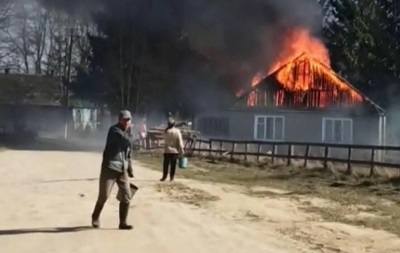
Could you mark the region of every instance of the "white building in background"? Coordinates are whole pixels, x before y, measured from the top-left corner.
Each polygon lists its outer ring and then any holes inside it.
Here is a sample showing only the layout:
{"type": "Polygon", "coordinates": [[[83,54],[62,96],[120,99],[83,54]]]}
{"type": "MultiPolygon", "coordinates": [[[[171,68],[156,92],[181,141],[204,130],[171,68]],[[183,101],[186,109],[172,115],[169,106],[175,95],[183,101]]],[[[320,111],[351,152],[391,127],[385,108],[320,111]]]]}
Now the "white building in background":
{"type": "Polygon", "coordinates": [[[73,108],[72,111],[73,116],[74,128],[77,131],[90,131],[97,130],[98,120],[98,110],[96,109],[82,108],[73,108]]]}

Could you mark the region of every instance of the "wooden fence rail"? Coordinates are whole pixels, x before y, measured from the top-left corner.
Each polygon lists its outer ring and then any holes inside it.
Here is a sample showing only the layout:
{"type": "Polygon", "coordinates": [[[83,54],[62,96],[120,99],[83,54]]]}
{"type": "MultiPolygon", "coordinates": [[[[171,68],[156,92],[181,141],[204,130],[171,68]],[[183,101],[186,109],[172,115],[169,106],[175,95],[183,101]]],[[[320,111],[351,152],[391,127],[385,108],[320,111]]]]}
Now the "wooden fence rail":
{"type": "Polygon", "coordinates": [[[273,163],[276,158],[286,159],[287,165],[291,165],[293,159],[300,159],[304,160],[303,167],[307,166],[309,161],[322,161],[325,168],[327,168],[329,162],[343,163],[347,165],[347,172],[351,173],[352,165],[367,165],[370,169],[370,175],[374,175],[374,168],[377,166],[392,168],[400,168],[400,163],[396,162],[388,162],[383,159],[383,156],[386,151],[396,151],[400,153],[400,147],[394,146],[355,145],[343,144],[312,143],[298,142],[282,142],[260,141],[227,140],[219,139],[211,139],[207,140],[201,139],[196,139],[188,153],[193,154],[203,154],[224,156],[228,155],[232,159],[236,156],[243,156],[243,160],[248,160],[250,156],[256,157],[258,163],[262,157],[269,157],[273,163]],[[347,149],[347,158],[339,158],[331,156],[331,149],[347,149]],[[356,150],[361,150],[370,154],[368,159],[357,159],[353,158],[353,155],[356,150]],[[311,150],[316,147],[323,150],[323,156],[314,156],[310,155],[311,150]],[[294,147],[305,147],[304,155],[293,154],[294,147]],[[281,153],[283,152],[278,153],[276,148],[282,146],[287,146],[287,152],[281,153]],[[266,146],[272,147],[269,152],[263,152],[262,149],[266,146]],[[238,144],[244,146],[244,151],[238,151],[237,148],[238,144]],[[250,150],[249,145],[253,145],[257,147],[256,152],[250,150]],[[231,148],[224,148],[227,144],[231,148]]]}
{"type": "MultiPolygon", "coordinates": [[[[347,172],[351,174],[352,165],[367,165],[370,169],[370,175],[374,175],[374,168],[377,166],[400,169],[400,151],[400,147],[396,146],[355,145],[345,144],[312,143],[302,142],[256,141],[213,139],[189,139],[185,147],[188,155],[202,154],[224,156],[228,156],[232,159],[236,156],[242,156],[245,161],[254,156],[259,163],[262,157],[269,157],[273,163],[278,158],[286,159],[287,165],[291,165],[293,159],[299,159],[304,160],[303,166],[306,167],[309,161],[319,161],[323,162],[324,167],[327,168],[329,162],[343,163],[347,165],[347,172]],[[331,155],[331,149],[346,149],[346,158],[338,158],[331,155]],[[397,162],[387,162],[385,158],[385,152],[399,152],[395,157],[399,157],[397,162]],[[367,159],[355,159],[353,156],[358,149],[369,154],[367,159]],[[312,148],[318,148],[323,150],[323,155],[317,156],[311,155],[312,148]],[[306,148],[302,155],[294,154],[294,147],[301,147],[306,148]],[[287,146],[287,152],[277,152],[277,147],[287,146]],[[267,146],[271,147],[269,152],[264,152],[262,148],[267,146]],[[256,151],[250,151],[250,145],[256,146],[256,151]],[[244,146],[244,150],[240,151],[237,149],[238,145],[244,146]],[[224,148],[227,144],[230,148],[224,148]]],[[[153,146],[151,149],[158,148],[153,146]]]]}

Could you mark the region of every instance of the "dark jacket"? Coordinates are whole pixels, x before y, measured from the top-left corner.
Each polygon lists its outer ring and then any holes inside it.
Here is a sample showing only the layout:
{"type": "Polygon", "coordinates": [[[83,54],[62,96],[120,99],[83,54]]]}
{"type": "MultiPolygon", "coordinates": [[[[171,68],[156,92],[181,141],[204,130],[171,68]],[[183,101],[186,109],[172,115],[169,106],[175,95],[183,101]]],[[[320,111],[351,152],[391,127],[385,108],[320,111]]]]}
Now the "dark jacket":
{"type": "Polygon", "coordinates": [[[134,140],[132,134],[124,131],[119,124],[117,124],[110,127],[108,134],[105,148],[103,154],[102,168],[105,168],[115,170],[121,172],[127,171],[128,169],[132,169],[131,164],[131,151],[134,140]]]}

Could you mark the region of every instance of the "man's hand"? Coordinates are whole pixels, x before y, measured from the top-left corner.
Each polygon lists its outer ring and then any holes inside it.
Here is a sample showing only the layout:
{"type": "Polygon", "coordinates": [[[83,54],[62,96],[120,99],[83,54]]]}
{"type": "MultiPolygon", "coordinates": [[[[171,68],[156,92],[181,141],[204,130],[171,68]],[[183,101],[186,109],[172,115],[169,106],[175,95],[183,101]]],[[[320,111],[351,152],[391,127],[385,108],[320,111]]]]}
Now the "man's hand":
{"type": "Polygon", "coordinates": [[[134,175],[133,170],[131,166],[129,166],[128,170],[127,173],[128,171],[128,175],[130,178],[134,178],[134,175]]]}
{"type": "Polygon", "coordinates": [[[131,132],[133,128],[133,124],[130,122],[129,122],[126,127],[126,131],[125,129],[126,132],[131,133],[131,132]]]}

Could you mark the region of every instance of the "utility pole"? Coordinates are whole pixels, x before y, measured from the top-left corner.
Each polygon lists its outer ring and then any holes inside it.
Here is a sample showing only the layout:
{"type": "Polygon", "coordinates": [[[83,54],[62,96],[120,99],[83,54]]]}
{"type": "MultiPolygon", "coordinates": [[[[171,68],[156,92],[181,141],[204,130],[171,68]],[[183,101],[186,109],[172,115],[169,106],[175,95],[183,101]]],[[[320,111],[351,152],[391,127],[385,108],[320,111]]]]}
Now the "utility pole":
{"type": "Polygon", "coordinates": [[[66,65],[67,63],[67,71],[64,83],[64,94],[65,102],[64,100],[65,106],[65,122],[64,137],[65,141],[68,137],[68,125],[70,116],[69,113],[69,96],[70,96],[69,92],[69,88],[71,80],[72,57],[73,46],[74,40],[74,27],[70,27],[70,34],[68,47],[67,60],[66,65]]]}

